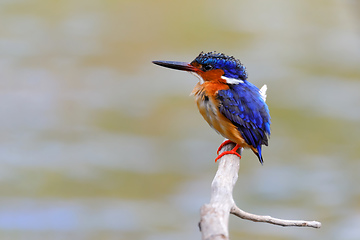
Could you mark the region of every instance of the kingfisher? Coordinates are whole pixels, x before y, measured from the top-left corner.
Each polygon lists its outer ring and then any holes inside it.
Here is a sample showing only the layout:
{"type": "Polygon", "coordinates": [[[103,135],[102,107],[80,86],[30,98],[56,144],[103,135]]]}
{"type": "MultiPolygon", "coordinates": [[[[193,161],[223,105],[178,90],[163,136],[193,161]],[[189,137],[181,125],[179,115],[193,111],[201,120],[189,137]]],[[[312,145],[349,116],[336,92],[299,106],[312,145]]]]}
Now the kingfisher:
{"type": "Polygon", "coordinates": [[[247,80],[248,76],[246,69],[240,61],[232,56],[227,55],[213,51],[207,53],[201,52],[192,62],[160,61],[153,61],[154,64],[173,69],[185,71],[189,72],[195,75],[199,80],[191,94],[194,96],[200,113],[210,126],[227,139],[220,146],[218,150],[218,155],[215,162],[223,156],[227,154],[234,154],[241,158],[237,151],[240,148],[250,148],[258,158],[261,164],[263,164],[262,145],[268,146],[268,139],[270,135],[270,116],[267,104],[265,103],[267,86],[265,84],[260,90],[247,80]],[[232,150],[223,152],[219,155],[220,148],[231,142],[236,144],[232,150]]]}

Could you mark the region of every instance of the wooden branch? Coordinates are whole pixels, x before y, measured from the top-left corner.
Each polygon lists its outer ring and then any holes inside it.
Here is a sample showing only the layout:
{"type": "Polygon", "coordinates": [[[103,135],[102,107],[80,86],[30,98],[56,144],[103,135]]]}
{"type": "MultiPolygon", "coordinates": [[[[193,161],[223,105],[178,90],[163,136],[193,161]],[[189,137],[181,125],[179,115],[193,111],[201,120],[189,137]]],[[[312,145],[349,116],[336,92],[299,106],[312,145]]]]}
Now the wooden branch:
{"type": "MultiPolygon", "coordinates": [[[[203,240],[229,240],[228,222],[230,213],[243,219],[259,222],[265,222],[282,226],[296,226],[320,228],[321,224],[320,222],[312,221],[285,220],[269,217],[271,216],[262,216],[249,213],[246,212],[237,207],[233,199],[232,192],[235,184],[238,178],[238,173],[240,166],[240,158],[232,154],[227,154],[218,160],[218,169],[211,185],[211,196],[210,203],[202,206],[200,211],[201,215],[201,219],[199,225],[203,240]]],[[[231,143],[224,146],[219,153],[230,150],[236,146],[231,143]]],[[[242,148],[239,153],[241,154],[242,148]]]]}
{"type": "MultiPolygon", "coordinates": [[[[229,239],[228,225],[228,221],[231,208],[235,205],[232,194],[233,188],[238,178],[238,173],[240,166],[240,159],[236,155],[228,154],[218,160],[218,170],[211,185],[211,196],[210,203],[203,205],[200,211],[201,213],[201,219],[199,224],[201,231],[203,240],[220,240],[229,239]]],[[[236,145],[232,144],[227,144],[222,148],[220,152],[231,150],[236,145]]]]}

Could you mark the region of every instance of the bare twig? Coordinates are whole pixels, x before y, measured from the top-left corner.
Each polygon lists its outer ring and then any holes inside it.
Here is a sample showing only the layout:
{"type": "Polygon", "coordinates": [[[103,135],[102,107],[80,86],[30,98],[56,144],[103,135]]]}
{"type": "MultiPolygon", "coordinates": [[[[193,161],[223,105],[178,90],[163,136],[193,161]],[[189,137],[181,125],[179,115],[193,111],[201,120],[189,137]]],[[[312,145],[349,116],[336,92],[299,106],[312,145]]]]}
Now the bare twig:
{"type": "MultiPolygon", "coordinates": [[[[203,240],[229,240],[228,223],[230,213],[243,219],[259,222],[265,222],[282,226],[296,226],[320,228],[321,224],[320,222],[313,221],[285,220],[269,217],[271,216],[262,216],[249,213],[246,212],[237,207],[233,199],[232,192],[235,184],[238,178],[238,173],[240,166],[240,158],[235,155],[229,154],[219,159],[218,164],[218,170],[211,185],[211,196],[210,203],[202,206],[201,211],[201,219],[199,225],[203,240]]],[[[220,152],[231,150],[235,145],[230,143],[224,146],[220,152]]],[[[241,149],[239,153],[241,154],[241,149]]]]}
{"type": "Polygon", "coordinates": [[[274,218],[270,216],[257,215],[243,211],[235,205],[231,208],[230,213],[243,219],[244,219],[256,222],[264,222],[272,224],[286,227],[287,226],[307,227],[320,228],[322,223],[315,221],[293,220],[286,220],[282,219],[274,218]]]}

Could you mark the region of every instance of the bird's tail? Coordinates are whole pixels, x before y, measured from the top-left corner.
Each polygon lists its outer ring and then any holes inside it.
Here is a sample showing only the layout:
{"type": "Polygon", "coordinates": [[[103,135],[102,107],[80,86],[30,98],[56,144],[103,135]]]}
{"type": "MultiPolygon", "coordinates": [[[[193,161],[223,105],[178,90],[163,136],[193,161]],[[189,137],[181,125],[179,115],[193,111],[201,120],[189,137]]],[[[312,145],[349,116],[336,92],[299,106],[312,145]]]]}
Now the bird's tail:
{"type": "Polygon", "coordinates": [[[251,148],[255,154],[258,158],[261,164],[263,165],[264,160],[263,162],[262,151],[262,147],[263,146],[259,145],[255,148],[256,147],[251,147],[251,148]]]}

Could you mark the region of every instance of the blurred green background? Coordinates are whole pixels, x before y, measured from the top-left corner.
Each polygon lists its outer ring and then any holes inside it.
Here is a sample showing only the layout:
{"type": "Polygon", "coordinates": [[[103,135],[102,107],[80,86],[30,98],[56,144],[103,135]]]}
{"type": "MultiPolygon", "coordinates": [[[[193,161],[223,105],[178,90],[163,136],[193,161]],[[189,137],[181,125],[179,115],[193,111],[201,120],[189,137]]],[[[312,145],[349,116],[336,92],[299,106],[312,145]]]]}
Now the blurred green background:
{"type": "Polygon", "coordinates": [[[355,0],[289,0],[163,1],[97,0],[55,1],[4,1],[0,2],[0,223],[0,239],[130,239],[159,240],[200,239],[198,225],[200,207],[209,201],[211,182],[218,166],[214,162],[217,147],[224,139],[212,130],[199,114],[190,93],[197,79],[186,73],[164,69],[151,64],[152,60],[192,61],[201,51],[218,51],[239,58],[247,68],[250,81],[259,87],[266,83],[268,87],[268,103],[272,117],[272,134],[269,146],[264,149],[264,166],[260,165],[255,155],[248,151],[244,153],[234,197],[238,205],[246,211],[289,219],[319,220],[323,225],[321,229],[284,228],[267,224],[248,222],[231,216],[230,229],[232,239],[266,239],[289,240],[297,239],[360,240],[360,140],[360,2],[355,0]]]}

